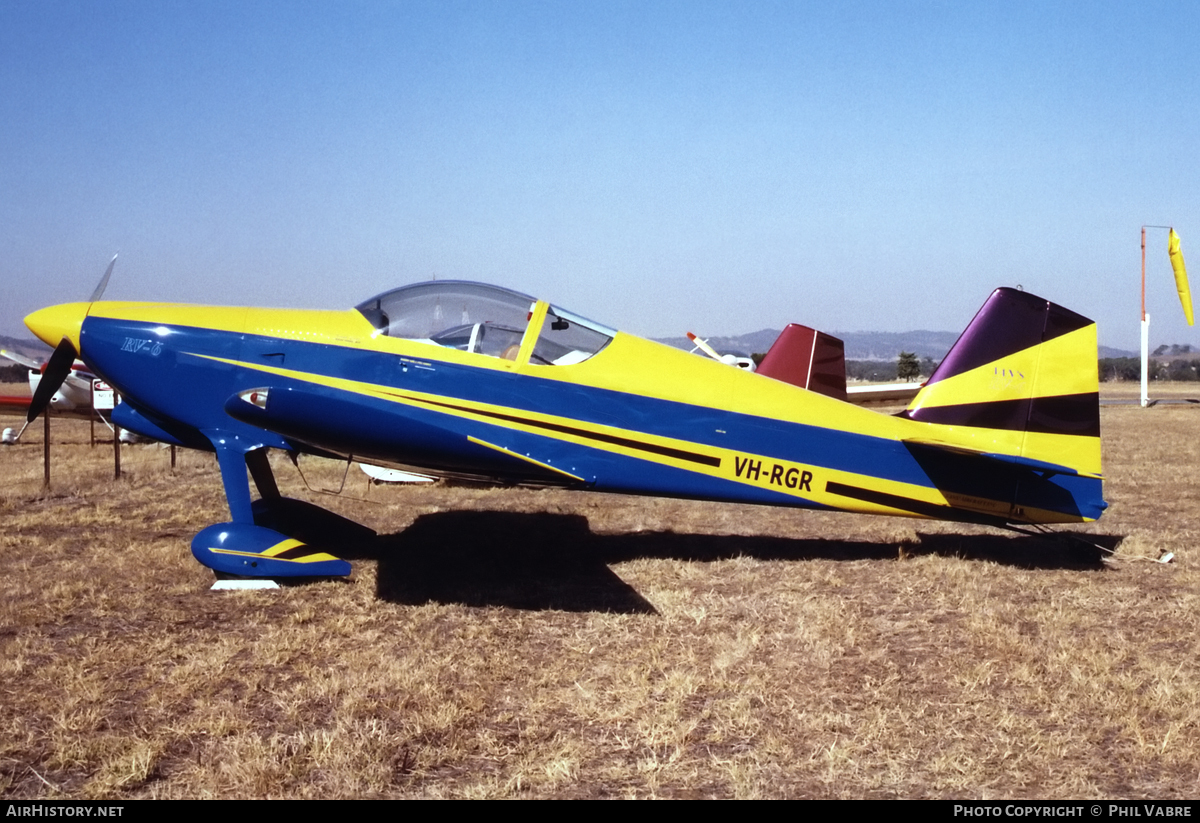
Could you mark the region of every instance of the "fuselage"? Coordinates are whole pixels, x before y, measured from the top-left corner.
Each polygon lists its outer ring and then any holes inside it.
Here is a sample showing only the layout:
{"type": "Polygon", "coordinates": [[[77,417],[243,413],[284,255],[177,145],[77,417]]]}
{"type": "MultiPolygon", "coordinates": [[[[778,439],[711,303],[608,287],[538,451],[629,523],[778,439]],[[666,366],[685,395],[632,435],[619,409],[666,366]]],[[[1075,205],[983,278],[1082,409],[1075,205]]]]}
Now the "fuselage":
{"type": "MultiPolygon", "coordinates": [[[[126,424],[146,434],[197,448],[211,448],[215,438],[238,437],[250,447],[271,447],[523,483],[555,484],[593,490],[986,522],[1076,522],[1096,519],[1102,510],[1098,460],[1079,474],[1046,476],[984,455],[1018,455],[1025,433],[931,424],[885,415],[627,334],[615,333],[580,361],[538,359],[539,323],[549,327],[555,311],[539,301],[529,312],[528,325],[502,356],[473,349],[480,327],[461,326],[472,337],[466,351],[425,338],[393,336],[360,311],[277,310],[152,303],[89,303],[76,328],[41,322],[48,344],[75,333],[82,360],[120,392],[128,406],[126,424]]],[[[41,336],[35,314],[28,323],[41,336]]]]}

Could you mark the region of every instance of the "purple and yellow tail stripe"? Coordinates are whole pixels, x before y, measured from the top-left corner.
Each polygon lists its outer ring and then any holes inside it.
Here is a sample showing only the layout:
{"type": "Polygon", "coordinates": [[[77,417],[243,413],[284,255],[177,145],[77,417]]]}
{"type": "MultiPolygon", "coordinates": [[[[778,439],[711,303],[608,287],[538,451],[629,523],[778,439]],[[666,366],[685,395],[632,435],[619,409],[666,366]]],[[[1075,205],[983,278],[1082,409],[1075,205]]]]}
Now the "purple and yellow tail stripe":
{"type": "Polygon", "coordinates": [[[1039,397],[1094,395],[1098,389],[1098,374],[1089,370],[1080,368],[1081,362],[1086,364],[1096,350],[1096,328],[1094,324],[1045,343],[1012,353],[958,374],[939,376],[938,381],[931,381],[909,405],[910,414],[942,406],[950,406],[973,402],[1003,402],[1039,397]]]}

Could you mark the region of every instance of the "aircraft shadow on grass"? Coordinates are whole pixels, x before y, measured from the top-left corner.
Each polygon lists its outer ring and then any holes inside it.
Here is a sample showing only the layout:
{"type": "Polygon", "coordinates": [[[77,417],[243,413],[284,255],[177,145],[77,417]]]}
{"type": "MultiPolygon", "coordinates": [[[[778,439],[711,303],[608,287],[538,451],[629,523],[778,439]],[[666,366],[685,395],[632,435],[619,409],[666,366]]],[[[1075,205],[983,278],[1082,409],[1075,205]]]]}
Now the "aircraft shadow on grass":
{"type": "MultiPolygon", "coordinates": [[[[683,534],[670,531],[596,535],[583,515],[481,511],[453,511],[419,516],[409,528],[391,535],[353,535],[336,540],[339,557],[377,561],[377,596],[398,603],[446,602],[536,610],[551,609],[578,612],[658,613],[652,605],[613,571],[609,565],[639,559],[665,559],[683,562],[709,562],[745,557],[763,560],[894,560],[903,556],[938,555],[1024,568],[1094,570],[1103,568],[1101,548],[1067,540],[1065,533],[1047,537],[1018,535],[918,534],[919,542],[899,544],[893,541],[803,539],[763,536],[683,534]]],[[[1120,543],[1120,536],[1080,535],[1084,539],[1112,551],[1120,543]]]]}

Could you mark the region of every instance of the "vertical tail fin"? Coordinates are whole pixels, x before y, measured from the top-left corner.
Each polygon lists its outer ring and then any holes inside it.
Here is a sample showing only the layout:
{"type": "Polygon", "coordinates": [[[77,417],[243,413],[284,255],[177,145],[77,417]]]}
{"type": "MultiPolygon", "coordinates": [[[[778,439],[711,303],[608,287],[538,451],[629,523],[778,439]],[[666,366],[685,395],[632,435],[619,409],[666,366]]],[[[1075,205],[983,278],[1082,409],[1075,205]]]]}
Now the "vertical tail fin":
{"type": "Polygon", "coordinates": [[[1100,476],[1100,439],[1096,326],[1093,321],[1040,297],[1003,287],[993,293],[903,414],[914,421],[995,430],[996,452],[1030,463],[1061,467],[1065,473],[1100,476]]]}
{"type": "Polygon", "coordinates": [[[844,401],[847,399],[844,342],[830,335],[799,324],[789,324],[778,337],[756,370],[757,373],[844,401]]]}

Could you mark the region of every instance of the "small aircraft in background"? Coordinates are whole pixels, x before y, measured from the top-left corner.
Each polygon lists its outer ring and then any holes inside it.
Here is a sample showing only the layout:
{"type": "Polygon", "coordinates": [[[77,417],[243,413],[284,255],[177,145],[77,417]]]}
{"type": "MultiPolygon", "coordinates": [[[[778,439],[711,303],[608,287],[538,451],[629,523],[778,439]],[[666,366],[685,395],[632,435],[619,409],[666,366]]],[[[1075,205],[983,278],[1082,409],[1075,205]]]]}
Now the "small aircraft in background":
{"type": "Polygon", "coordinates": [[[719,353],[709,345],[708,341],[703,339],[691,332],[687,332],[686,336],[688,340],[694,344],[693,353],[699,351],[719,362],[752,372],[756,370],[756,364],[752,358],[739,353],[719,353]]]}
{"type": "MultiPolygon", "coordinates": [[[[82,361],[75,360],[67,377],[51,397],[50,407],[59,412],[74,411],[82,408],[90,413],[92,405],[92,382],[94,375],[82,361]]],[[[0,349],[1,356],[27,368],[31,396],[4,396],[0,401],[5,409],[20,407],[22,414],[26,411],[32,396],[37,392],[46,364],[39,364],[31,359],[7,350],[0,349]]]]}
{"type": "Polygon", "coordinates": [[[308,540],[289,515],[337,516],[309,504],[281,498],[266,454],[271,449],[347,459],[429,475],[476,478],[503,483],[929,518],[1003,526],[1091,522],[1104,512],[1100,456],[1096,332],[1093,321],[1030,293],[998,288],[903,413],[890,416],[848,403],[839,340],[801,325],[785,329],[754,373],[612,329],[540,299],[494,285],[436,280],[387,291],[343,312],[99,301],[58,305],[30,314],[25,324],[55,349],[31,412],[41,411],[78,356],[125,398],[112,415],[116,424],[165,442],[215,452],[232,519],[205,528],[191,541],[194,557],[219,573],[256,577],[343,575],[351,571],[334,544],[308,540]],[[260,496],[252,500],[247,468],[260,496]]]}

